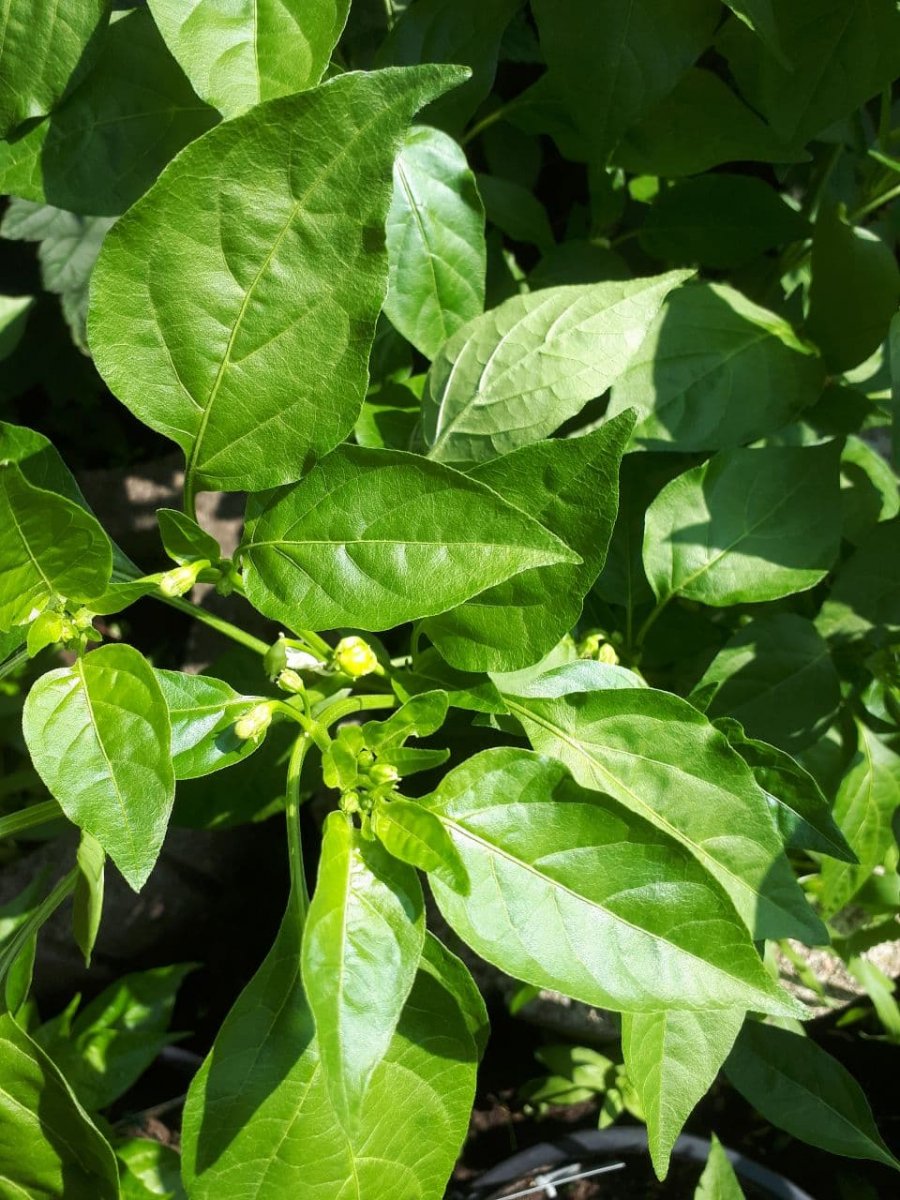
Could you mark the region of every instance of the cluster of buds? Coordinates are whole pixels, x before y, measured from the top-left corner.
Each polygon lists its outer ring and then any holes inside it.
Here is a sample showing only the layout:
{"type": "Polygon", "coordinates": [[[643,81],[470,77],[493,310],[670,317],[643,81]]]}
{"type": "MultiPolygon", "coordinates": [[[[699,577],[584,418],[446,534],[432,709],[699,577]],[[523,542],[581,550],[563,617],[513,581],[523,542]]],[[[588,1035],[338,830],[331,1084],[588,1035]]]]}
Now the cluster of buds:
{"type": "Polygon", "coordinates": [[[586,635],[577,645],[577,652],[580,658],[593,660],[610,665],[618,665],[621,660],[613,644],[609,641],[605,632],[601,630],[595,630],[586,635]]]}
{"type": "Polygon", "coordinates": [[[50,607],[35,615],[28,632],[27,647],[29,655],[33,657],[47,646],[56,645],[78,653],[83,653],[89,643],[102,641],[102,636],[93,626],[95,614],[83,606],[72,612],[67,611],[65,599],[57,596],[50,607]]]}
{"type": "Polygon", "coordinates": [[[352,679],[358,679],[370,674],[383,674],[384,670],[373,649],[363,638],[353,635],[342,638],[327,658],[322,657],[304,641],[287,637],[282,633],[266,654],[265,667],[267,674],[282,690],[291,694],[302,694],[306,685],[302,673],[311,673],[316,675],[343,674],[352,679]]]}
{"type": "Polygon", "coordinates": [[[163,596],[172,599],[182,597],[192,590],[198,580],[214,584],[217,592],[227,597],[233,591],[236,580],[235,568],[232,559],[219,559],[214,563],[207,559],[197,559],[172,568],[159,577],[158,586],[163,596]]]}
{"type": "Polygon", "coordinates": [[[370,825],[372,813],[379,802],[388,801],[397,795],[397,787],[401,777],[396,767],[388,763],[377,761],[377,756],[366,747],[357,754],[357,779],[354,787],[343,790],[340,799],[340,808],[346,813],[359,815],[362,836],[369,840],[375,839],[370,825]]]}
{"type": "Polygon", "coordinates": [[[270,702],[263,702],[256,705],[245,713],[234,724],[234,734],[239,740],[257,742],[261,740],[271,723],[273,706],[270,702]]]}

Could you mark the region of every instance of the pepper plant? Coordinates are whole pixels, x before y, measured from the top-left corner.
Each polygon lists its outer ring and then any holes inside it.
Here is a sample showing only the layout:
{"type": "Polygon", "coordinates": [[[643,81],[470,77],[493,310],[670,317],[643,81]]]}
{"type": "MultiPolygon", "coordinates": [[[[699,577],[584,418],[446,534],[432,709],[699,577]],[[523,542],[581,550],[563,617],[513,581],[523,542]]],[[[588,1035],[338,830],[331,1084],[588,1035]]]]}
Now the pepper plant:
{"type": "MultiPolygon", "coordinates": [[[[46,919],[71,896],[74,936],[89,960],[102,916],[104,868],[141,890],[185,804],[208,827],[254,815],[231,809],[232,779],[250,780],[258,808],[283,807],[291,890],[277,940],[223,1025],[184,1105],[182,1180],[164,1184],[194,1199],[440,1200],[465,1134],[488,1023],[484,1003],[449,936],[512,977],[620,1014],[625,1074],[661,1177],[677,1134],[720,1071],[772,1122],[819,1147],[896,1167],[857,1084],[802,1028],[807,1010],[778,982],[774,952],[830,943],[852,961],[895,930],[899,896],[895,831],[900,792],[900,497],[890,460],[900,339],[895,195],[900,194],[900,17],[895,0],[387,0],[288,0],[280,5],[161,0],[111,13],[105,0],[5,0],[0,69],[0,186],[9,196],[2,236],[37,245],[44,290],[56,294],[94,384],[82,418],[100,425],[118,402],[184,454],[184,507],[156,513],[169,568],[148,574],[108,538],[59,453],[8,385],[0,444],[0,626],[7,679],[28,679],[21,730],[39,785],[4,792],[4,837],[65,817],[81,833],[75,862],[55,887],[32,890],[3,928],[0,1085],[0,1193],[80,1200],[152,1194],[134,1146],[116,1155],[96,1097],[87,1100],[66,1035],[43,1036],[29,994],[35,940],[46,919]],[[255,685],[158,668],[108,620],[148,595],[211,625],[254,658],[255,685]],[[197,522],[200,492],[247,493],[245,529],[234,554],[197,522]],[[320,847],[301,845],[301,805],[328,796],[320,847]],[[231,621],[189,601],[198,581],[231,598],[231,621]],[[267,641],[248,630],[250,606],[273,623],[267,641]],[[426,928],[426,880],[440,924],[426,928]]],[[[39,356],[28,296],[2,299],[0,343],[13,382],[39,356]]]]}

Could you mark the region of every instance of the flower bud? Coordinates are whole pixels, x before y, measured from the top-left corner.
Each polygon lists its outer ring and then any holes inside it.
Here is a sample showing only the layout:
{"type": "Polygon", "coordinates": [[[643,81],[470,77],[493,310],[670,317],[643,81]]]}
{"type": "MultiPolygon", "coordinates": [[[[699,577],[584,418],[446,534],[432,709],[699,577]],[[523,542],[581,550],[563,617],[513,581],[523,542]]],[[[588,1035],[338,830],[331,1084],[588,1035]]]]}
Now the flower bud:
{"type": "Polygon", "coordinates": [[[620,660],[618,655],[613,645],[607,642],[602,645],[597,652],[596,657],[597,661],[610,665],[618,665],[620,660]]]}
{"type": "Polygon", "coordinates": [[[357,636],[351,636],[341,639],[334,651],[334,664],[337,669],[352,678],[358,678],[376,672],[380,673],[382,669],[374,652],[365,640],[357,636]]]}
{"type": "Polygon", "coordinates": [[[326,665],[324,661],[310,652],[290,646],[285,647],[285,658],[287,667],[295,671],[319,671],[326,665]]]}
{"type": "Polygon", "coordinates": [[[272,720],[272,711],[270,703],[263,703],[255,706],[237,720],[234,726],[235,737],[243,741],[257,740],[262,737],[272,720]]]}
{"type": "Polygon", "coordinates": [[[279,688],[286,692],[297,695],[303,693],[305,689],[305,684],[301,676],[294,670],[288,668],[281,671],[277,678],[276,683],[279,688]]]}
{"type": "Polygon", "coordinates": [[[192,563],[177,567],[163,574],[159,584],[160,591],[165,597],[176,598],[184,595],[192,589],[195,584],[200,573],[210,567],[209,560],[199,560],[192,563]]]}
{"type": "Polygon", "coordinates": [[[400,774],[396,767],[388,764],[377,763],[369,769],[368,774],[375,786],[387,783],[397,783],[400,779],[400,774]]]}

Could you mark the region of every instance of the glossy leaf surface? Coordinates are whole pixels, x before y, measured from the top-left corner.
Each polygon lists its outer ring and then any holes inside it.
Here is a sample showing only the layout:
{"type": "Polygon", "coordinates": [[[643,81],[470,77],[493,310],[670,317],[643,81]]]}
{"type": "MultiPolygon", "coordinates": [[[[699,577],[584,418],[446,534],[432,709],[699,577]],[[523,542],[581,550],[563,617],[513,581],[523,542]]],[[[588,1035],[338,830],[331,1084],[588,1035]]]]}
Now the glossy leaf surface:
{"type": "Polygon", "coordinates": [[[58,1068],[8,1014],[0,1016],[0,1065],[3,1077],[3,1092],[0,1103],[0,1187],[7,1197],[39,1197],[43,1200],[119,1200],[118,1170],[112,1149],[75,1098],[58,1068]]]}
{"type": "Polygon", "coordinates": [[[784,855],[763,792],[759,789],[746,765],[700,712],[676,696],[651,689],[612,689],[588,694],[564,696],[554,700],[508,699],[509,708],[523,723],[535,750],[556,756],[582,785],[608,794],[688,848],[695,857],[726,889],[745,922],[756,938],[792,936],[824,941],[824,928],[809,908],[784,855]]]}
{"type": "Polygon", "coordinates": [[[434,359],[444,342],[462,325],[483,312],[486,259],[483,207],[463,151],[451,137],[424,125],[411,129],[394,163],[394,192],[386,227],[390,273],[384,310],[394,327],[428,358],[434,359]]]}
{"type": "Polygon", "coordinates": [[[25,130],[21,137],[0,146],[0,189],[23,198],[89,216],[119,216],[147,190],[174,154],[217,123],[217,112],[201,102],[165,46],[148,12],[136,10],[116,15],[104,37],[94,69],[51,116],[25,130]]]}
{"type": "Polygon", "coordinates": [[[724,451],[668,484],[648,509],[645,526],[644,566],[658,599],[678,595],[715,606],[770,600],[808,589],[824,577],[837,554],[840,535],[840,506],[838,486],[838,448],[834,443],[805,448],[781,447],[724,451]]]}
{"type": "Polygon", "coordinates": [[[387,851],[394,857],[419,869],[435,875],[464,895],[468,890],[468,878],[460,856],[447,831],[434,814],[420,804],[401,799],[396,799],[376,805],[373,815],[373,830],[387,851]]]}
{"type": "Polygon", "coordinates": [[[89,966],[99,930],[103,909],[106,854],[99,842],[89,834],[83,832],[80,839],[76,859],[79,875],[73,896],[73,935],[87,966],[89,966]]]}
{"type": "Polygon", "coordinates": [[[135,892],[141,889],[152,869],[163,841],[174,797],[174,776],[170,756],[171,730],[166,702],[151,667],[139,652],[127,645],[108,644],[97,649],[68,668],[54,670],[41,677],[28,694],[23,721],[24,734],[35,768],[70,820],[93,836],[111,857],[135,892]]]}
{"type": "Polygon", "coordinates": [[[111,543],[96,519],[70,500],[32,485],[17,465],[8,462],[0,466],[0,526],[4,530],[0,545],[0,630],[6,631],[37,616],[56,597],[63,597],[77,604],[102,594],[109,580],[112,567],[111,543]]]}
{"type": "Polygon", "coordinates": [[[97,366],[115,393],[141,420],[180,444],[188,461],[189,484],[221,490],[263,489],[299,478],[310,459],[335,447],[353,428],[366,389],[368,357],[388,275],[382,225],[390,203],[392,159],[409,120],[424,101],[459,82],[461,74],[449,68],[425,67],[345,76],[306,93],[269,101],[219,127],[180,156],[157,186],[108,235],[95,270],[88,334],[97,366]],[[291,152],[302,141],[304,154],[291,152]]]}
{"type": "Polygon", "coordinates": [[[193,779],[228,767],[248,757],[262,744],[262,739],[239,739],[234,732],[234,724],[258,703],[258,698],[242,696],[224,681],[207,676],[157,669],[154,673],[168,708],[172,731],[171,752],[175,779],[193,779]]]}
{"type": "Polygon", "coordinates": [[[425,627],[429,637],[453,666],[470,671],[511,671],[540,660],[573,627],[581,613],[584,598],[604,564],[618,505],[618,470],[632,427],[632,415],[625,414],[583,437],[542,441],[477,466],[470,475],[548,528],[584,560],[578,565],[561,564],[527,571],[497,587],[485,591],[457,609],[428,621],[425,627]]]}
{"type": "Polygon", "coordinates": [[[643,344],[613,388],[609,416],[633,406],[638,412],[634,444],[652,450],[716,450],[739,446],[780,428],[817,400],[825,383],[825,370],[819,359],[800,343],[788,324],[776,315],[755,304],[727,285],[704,283],[675,291],[652,324],[643,344]]]}
{"type": "Polygon", "coordinates": [[[729,1158],[715,1134],[713,1134],[708,1160],[694,1195],[694,1200],[744,1200],[744,1194],[729,1158]]]}
{"type": "Polygon", "coordinates": [[[263,101],[303,91],[320,83],[349,12],[349,0],[243,0],[238,5],[216,0],[149,0],[149,8],[168,46],[191,81],[198,95],[229,118],[263,101]]]}
{"type": "Polygon", "coordinates": [[[121,1200],[151,1200],[155,1197],[162,1197],[166,1200],[188,1200],[181,1181],[179,1153],[170,1146],[141,1136],[117,1144],[116,1150],[121,1176],[121,1200]]]}
{"type": "Polygon", "coordinates": [[[744,1011],[734,1010],[698,1013],[672,1010],[646,1013],[625,1013],[622,1018],[622,1046],[628,1078],[637,1091],[648,1130],[648,1144],[657,1175],[663,1179],[668,1170],[671,1151],[690,1113],[712,1085],[730,1052],[744,1020],[744,1011]]]}
{"type": "Polygon", "coordinates": [[[508,504],[483,485],[447,467],[411,454],[346,446],[329,455],[298,484],[253,503],[248,511],[249,531],[243,547],[247,595],[262,612],[286,624],[325,629],[342,625],[378,630],[454,607],[473,595],[531,567],[576,559],[576,555],[542,526],[508,504]]]}
{"type": "Polygon", "coordinates": [[[344,813],[333,812],[326,821],[317,883],[303,935],[302,978],[314,1022],[329,1101],[343,1127],[350,1132],[355,1128],[374,1072],[387,1052],[416,977],[425,936],[424,905],[419,879],[412,868],[393,859],[377,842],[366,841],[344,813]]]}
{"type": "Polygon", "coordinates": [[[668,293],[689,276],[684,271],[652,278],[553,288],[517,296],[460,329],[444,347],[430,370],[423,403],[423,425],[432,458],[448,461],[484,461],[541,439],[579,412],[588,401],[602,394],[625,369],[668,293]]]}
{"type": "Polygon", "coordinates": [[[834,1153],[856,1158],[869,1158],[900,1169],[900,1165],[890,1153],[881,1138],[862,1090],[843,1066],[808,1038],[757,1022],[748,1022],[726,1064],[726,1072],[731,1083],[768,1121],[801,1140],[834,1153]]]}
{"type": "Polygon", "coordinates": [[[218,542],[191,518],[178,510],[159,508],[156,514],[162,542],[167,554],[177,563],[184,564],[206,558],[214,564],[222,555],[218,542]]]}
{"type": "Polygon", "coordinates": [[[396,1200],[398,1186],[410,1200],[440,1200],[465,1132],[474,1091],[476,1065],[483,1032],[483,1004],[461,965],[431,938],[426,943],[425,957],[387,1055],[376,1068],[360,1118],[360,1134],[347,1138],[329,1103],[311,1014],[300,985],[300,940],[291,915],[285,922],[275,946],[226,1019],[210,1055],[192,1085],[184,1115],[184,1175],[191,1200],[221,1200],[223,1187],[234,1200],[282,1200],[285,1193],[302,1188],[306,1200],[396,1200]]]}

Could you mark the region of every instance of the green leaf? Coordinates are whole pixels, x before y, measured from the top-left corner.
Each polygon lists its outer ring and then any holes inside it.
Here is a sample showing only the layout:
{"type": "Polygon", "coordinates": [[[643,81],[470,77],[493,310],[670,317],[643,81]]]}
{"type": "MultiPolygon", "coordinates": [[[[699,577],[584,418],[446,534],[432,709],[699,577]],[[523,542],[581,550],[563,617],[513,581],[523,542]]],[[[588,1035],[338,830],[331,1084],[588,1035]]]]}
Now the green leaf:
{"type": "Polygon", "coordinates": [[[555,241],[546,210],[531,190],[511,180],[479,173],[477,177],[478,190],[484,203],[487,219],[513,241],[530,243],[546,254],[554,247],[555,241]]]}
{"type": "Polygon", "coordinates": [[[769,798],[782,839],[788,848],[814,850],[845,862],[855,863],[856,857],[836,823],[829,803],[813,777],[787,753],[763,741],[747,737],[740,723],[726,716],[714,721],[714,726],[725,734],[730,744],[750,767],[756,781],[769,798]]]}
{"type": "Polygon", "coordinates": [[[33,297],[27,296],[0,296],[0,360],[9,357],[17,347],[23,335],[27,316],[34,302],[33,297]]]}
{"type": "Polygon", "coordinates": [[[239,739],[234,732],[234,724],[259,702],[259,698],[240,695],[227,682],[211,677],[157,669],[154,673],[168,708],[172,739],[171,746],[172,764],[176,780],[197,778],[226,768],[248,757],[262,744],[262,739],[239,739]]]}
{"type": "Polygon", "coordinates": [[[772,600],[814,587],[826,574],[837,554],[840,538],[840,500],[838,484],[838,443],[803,448],[779,447],[722,451],[709,461],[680,476],[664,488],[646,512],[643,564],[656,596],[661,601],[677,595],[716,607],[772,600]]]}
{"type": "Polygon", "coordinates": [[[362,729],[366,745],[371,749],[389,757],[411,737],[422,738],[430,736],[439,730],[446,720],[448,709],[448,696],[442,689],[419,694],[406,701],[384,721],[368,721],[362,729]]]}
{"type": "Polygon", "coordinates": [[[116,1149],[121,1175],[121,1200],[150,1200],[154,1197],[163,1197],[167,1200],[188,1200],[181,1181],[180,1167],[181,1159],[177,1151],[170,1146],[148,1138],[136,1137],[117,1144],[116,1149]]]}
{"type": "Polygon", "coordinates": [[[56,0],[4,0],[0,14],[4,35],[0,47],[0,137],[7,138],[14,129],[25,121],[45,115],[55,108],[72,84],[90,65],[102,40],[109,11],[109,0],[75,0],[62,9],[56,0]]]}
{"type": "Polygon", "coordinates": [[[871,230],[849,224],[833,207],[826,207],[817,220],[812,250],[812,277],[809,294],[808,335],[820,346],[825,360],[833,373],[843,372],[863,362],[880,347],[888,334],[890,324],[900,302],[900,272],[892,249],[871,230]]]}
{"type": "Polygon", "coordinates": [[[223,124],[182,153],[155,187],[110,231],[95,270],[88,334],[97,366],[113,391],[142,421],[179,443],[187,457],[189,489],[260,490],[297,479],[311,460],[335,447],[353,428],[366,390],[368,360],[389,271],[382,226],[390,203],[393,157],[410,118],[425,101],[461,80],[459,69],[428,67],[345,75],[300,95],[269,101],[223,124]],[[303,155],[291,150],[302,142],[303,155]]]}
{"type": "Polygon", "coordinates": [[[483,312],[486,263],[483,206],[464,152],[452,138],[425,125],[411,128],[394,164],[394,191],[386,227],[390,273],[384,311],[396,329],[426,357],[433,360],[442,345],[461,325],[483,312]]]}
{"type": "Polygon", "coordinates": [[[303,935],[302,977],[315,1026],[327,1094],[339,1122],[350,1133],[357,1125],[372,1076],[388,1050],[415,979],[425,938],[424,901],[416,872],[390,856],[377,842],[366,841],[344,813],[332,812],[326,821],[317,883],[303,935]]]}
{"type": "Polygon", "coordinates": [[[482,674],[459,672],[447,664],[434,648],[430,647],[416,655],[410,667],[401,669],[392,673],[391,683],[396,693],[402,700],[438,688],[446,692],[451,706],[477,712],[492,713],[505,713],[505,706],[498,690],[491,680],[482,674]]]}
{"type": "Polygon", "coordinates": [[[635,0],[625,6],[616,0],[532,0],[542,47],[551,77],[595,161],[605,162],[625,132],[665,97],[710,42],[720,16],[720,6],[711,0],[684,0],[676,6],[664,0],[635,0]]]}
{"type": "Polygon", "coordinates": [[[27,695],[22,728],[35,768],[67,817],[97,840],[135,891],[139,891],[152,870],[164,838],[174,798],[174,778],[170,755],[171,732],[167,704],[151,667],[137,650],[125,644],[106,644],[80,659],[71,667],[54,670],[41,677],[27,695]]]}
{"type": "Polygon", "coordinates": [[[483,1032],[483,1006],[460,964],[428,940],[421,968],[388,1052],[373,1073],[357,1133],[347,1137],[330,1107],[311,1014],[303,994],[299,969],[299,934],[292,910],[271,953],[225,1020],[211,1053],[192,1084],[184,1114],[183,1175],[192,1200],[221,1200],[224,1192],[234,1200],[279,1200],[298,1192],[307,1200],[397,1200],[398,1193],[422,1200],[440,1200],[466,1131],[475,1087],[475,1070],[483,1032]]]}
{"type": "Polygon", "coordinates": [[[639,688],[648,686],[642,677],[623,667],[586,659],[578,659],[552,668],[532,678],[521,679],[521,673],[505,674],[494,673],[492,677],[502,693],[513,696],[541,699],[551,699],[571,694],[591,692],[608,688],[639,688]]]}
{"type": "Polygon", "coordinates": [[[156,511],[162,542],[167,554],[177,563],[182,565],[204,559],[214,563],[221,558],[221,550],[217,541],[203,529],[190,517],[178,510],[161,508],[156,511]]]}
{"type": "Polygon", "coordinates": [[[694,1196],[694,1200],[744,1200],[744,1195],[728,1156],[714,1133],[708,1159],[694,1196]]]}
{"type": "Polygon", "coordinates": [[[198,95],[229,118],[264,101],[300,92],[318,84],[330,62],[331,54],[347,20],[351,0],[287,0],[283,3],[260,3],[250,0],[224,6],[215,0],[148,0],[148,5],[166,43],[186,73],[198,95]]]}
{"type": "Polygon", "coordinates": [[[614,156],[616,163],[634,174],[656,175],[670,178],[696,174],[725,163],[744,161],[791,163],[808,159],[803,151],[785,144],[712,70],[692,69],[685,74],[672,92],[625,135],[614,156]]]}
{"type": "Polygon", "coordinates": [[[836,574],[834,584],[817,622],[820,631],[825,637],[852,638],[871,632],[884,636],[900,629],[900,517],[876,526],[852,556],[841,565],[836,574]]]}
{"type": "Polygon", "coordinates": [[[783,141],[802,144],[860,106],[900,74],[900,20],[894,0],[807,0],[803,3],[778,5],[778,25],[782,57],[774,56],[745,24],[733,17],[718,38],[717,47],[727,58],[729,67],[746,99],[771,125],[783,141]]]}
{"type": "Polygon", "coordinates": [[[478,954],[524,982],[559,991],[590,1004],[631,1012],[647,1012],[671,1005],[694,1009],[724,1009],[745,1005],[771,1012],[793,1012],[793,1006],[768,976],[732,906],[708,873],[670,838],[613,801],[575,785],[562,765],[519,749],[499,748],[481,753],[449,773],[427,803],[454,839],[470,880],[470,894],[464,898],[435,878],[431,886],[444,919],[478,954]]]}
{"type": "Polygon", "coordinates": [[[0,526],[4,531],[0,547],[0,630],[7,631],[34,618],[59,596],[78,604],[100,595],[106,588],[112,569],[112,554],[109,540],[96,519],[70,500],[32,485],[18,466],[8,461],[0,464],[0,526]]]}
{"type": "Polygon", "coordinates": [[[840,681],[826,644],[810,621],[792,613],[776,613],[758,617],[738,630],[710,664],[698,685],[698,689],[712,683],[718,685],[707,711],[711,717],[726,716],[739,721],[751,738],[758,738],[792,754],[818,741],[834,718],[841,701],[840,681]]]}
{"type": "Polygon", "coordinates": [[[450,461],[483,461],[544,438],[606,390],[625,369],[668,293],[689,277],[689,272],[673,272],[654,278],[559,287],[516,296],[463,327],[446,344],[430,370],[423,402],[423,425],[433,458],[450,461]]]}
{"type": "Polygon", "coordinates": [[[715,450],[731,448],[755,440],[794,421],[803,410],[818,400],[826,380],[822,361],[797,339],[787,322],[750,301],[726,284],[699,284],[674,292],[651,326],[645,340],[613,388],[608,417],[633,407],[639,413],[633,441],[645,449],[673,451],[715,450]]]}
{"type": "Polygon", "coordinates": [[[377,803],[373,816],[373,830],[389,854],[405,863],[432,874],[463,895],[468,893],[468,879],[461,858],[447,831],[434,814],[417,803],[400,799],[377,803]]]}
{"type": "Polygon", "coordinates": [[[91,1111],[105,1108],[130,1088],[153,1062],[161,1050],[171,1039],[167,1033],[178,989],[185,976],[194,968],[189,965],[174,965],[123,976],[86,1006],[72,1019],[75,1005],[37,1030],[34,1036],[64,1074],[81,1103],[91,1111]]]}
{"type": "Polygon", "coordinates": [[[668,262],[724,269],[742,266],[766,251],[810,236],[811,228],[808,221],[784,201],[774,189],[756,177],[721,173],[702,176],[663,190],[650,209],[640,233],[640,245],[650,255],[668,262]]]}
{"type": "Polygon", "coordinates": [[[119,1200],[118,1170],[111,1147],[79,1104],[57,1067],[8,1014],[0,1017],[0,1070],[3,1079],[2,1116],[0,1123],[0,1188],[8,1197],[39,1197],[43,1200],[119,1200]]]}
{"type": "Polygon", "coordinates": [[[755,938],[791,936],[816,943],[827,941],[824,928],[808,906],[783,851],[764,794],[756,784],[748,767],[701,713],[675,695],[650,689],[612,689],[551,700],[507,699],[508,708],[523,722],[530,741],[538,752],[552,754],[566,765],[580,784],[608,794],[682,844],[726,890],[755,938]]]}
{"type": "Polygon", "coordinates": [[[758,1022],[747,1022],[724,1068],[730,1082],[766,1120],[798,1139],[831,1152],[853,1158],[866,1158],[899,1169],[900,1165],[882,1141],[862,1090],[849,1073],[833,1058],[808,1038],[758,1022]]]}
{"type": "Polygon", "coordinates": [[[376,631],[444,611],[530,567],[574,560],[578,557],[539,524],[504,501],[484,485],[445,466],[402,452],[343,446],[321,461],[299,484],[249,503],[247,536],[242,548],[247,595],[258,610],[283,624],[326,629],[343,625],[376,631]]]}
{"type": "Polygon", "coordinates": [[[890,520],[900,512],[900,486],[897,475],[882,455],[861,438],[852,435],[847,437],[841,456],[841,491],[844,514],[842,533],[845,539],[857,544],[863,541],[873,526],[882,521],[890,520]]]}
{"type": "Polygon", "coordinates": [[[82,832],[77,852],[78,879],[73,896],[73,936],[89,968],[102,916],[104,893],[104,873],[106,854],[99,842],[89,834],[82,832]]]}
{"type": "Polygon", "coordinates": [[[2,993],[0,1000],[0,1011],[8,1011],[15,1017],[27,1001],[31,987],[36,947],[36,933],[47,918],[48,914],[41,919],[40,912],[42,896],[46,883],[46,872],[37,872],[20,892],[0,906],[0,952],[7,968],[5,976],[0,982],[2,993]],[[21,942],[24,948],[19,949],[11,956],[15,946],[21,942]],[[34,933],[28,934],[29,927],[34,927],[34,933]]]}
{"type": "Polygon", "coordinates": [[[775,14],[774,0],[723,0],[727,5],[743,23],[753,30],[776,59],[780,59],[786,67],[790,68],[790,64],[783,56],[777,18],[775,14]]]}
{"type": "Polygon", "coordinates": [[[622,1046],[628,1077],[637,1092],[648,1129],[648,1143],[656,1175],[662,1180],[666,1176],[673,1147],[690,1113],[712,1085],[731,1049],[744,1021],[744,1012],[738,1009],[697,1013],[672,1010],[646,1013],[625,1013],[622,1017],[622,1046]]]}
{"type": "Polygon", "coordinates": [[[60,296],[62,309],[76,345],[86,351],[86,327],[89,283],[92,270],[106,234],[114,222],[112,217],[80,216],[55,207],[13,197],[0,224],[0,236],[12,240],[37,242],[43,289],[60,296]]]}
{"type": "Polygon", "coordinates": [[[900,757],[863,724],[857,723],[857,749],[839,788],[833,810],[835,820],[856,855],[859,865],[830,861],[822,864],[820,907],[827,917],[834,915],[850,902],[888,852],[896,854],[893,821],[900,804],[900,757]]]}
{"type": "Polygon", "coordinates": [[[378,52],[376,62],[378,66],[413,65],[427,62],[461,64],[471,68],[470,80],[451,94],[433,102],[423,113],[424,122],[456,134],[491,90],[496,70],[501,39],[507,26],[522,4],[522,0],[417,0],[402,14],[378,52]]]}
{"type": "Polygon", "coordinates": [[[217,122],[217,112],[200,102],[174,59],[169,55],[148,11],[117,13],[106,33],[94,69],[50,117],[30,127],[16,140],[0,145],[0,191],[88,216],[118,216],[145,192],[174,154],[217,122]]]}

